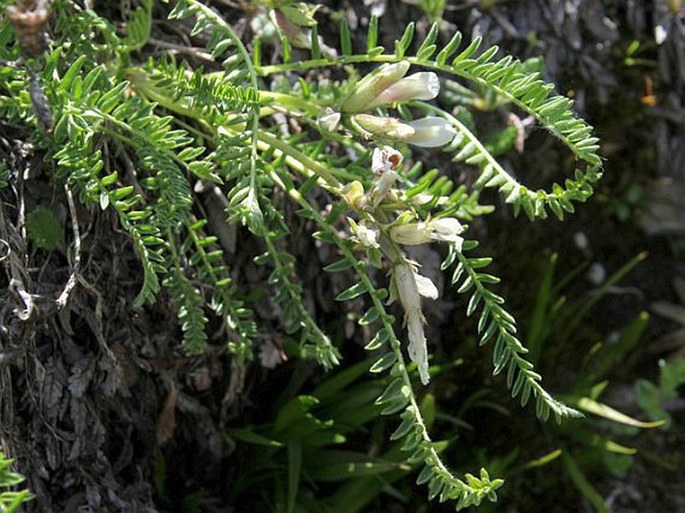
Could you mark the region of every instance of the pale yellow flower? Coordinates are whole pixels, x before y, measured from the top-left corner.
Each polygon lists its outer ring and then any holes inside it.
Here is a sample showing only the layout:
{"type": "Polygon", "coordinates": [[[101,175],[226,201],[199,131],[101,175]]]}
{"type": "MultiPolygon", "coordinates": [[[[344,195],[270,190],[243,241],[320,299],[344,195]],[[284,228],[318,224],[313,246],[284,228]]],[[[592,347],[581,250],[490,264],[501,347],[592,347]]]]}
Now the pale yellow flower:
{"type": "Polygon", "coordinates": [[[429,116],[408,122],[401,121],[397,118],[376,116],[367,114],[358,114],[353,117],[355,123],[364,130],[375,136],[397,140],[421,147],[438,147],[446,145],[454,138],[456,131],[448,121],[441,117],[429,116]]]}
{"type": "Polygon", "coordinates": [[[421,307],[421,297],[427,297],[433,299],[438,298],[438,290],[430,279],[419,274],[414,266],[407,263],[402,263],[394,267],[393,272],[394,288],[405,313],[404,319],[409,338],[408,352],[410,359],[417,364],[420,378],[424,385],[429,382],[427,342],[423,326],[425,321],[421,307]]]}
{"type": "Polygon", "coordinates": [[[415,223],[409,223],[393,226],[390,230],[390,235],[393,241],[403,245],[418,245],[427,243],[433,241],[442,241],[454,243],[461,252],[463,242],[463,238],[459,236],[463,231],[463,227],[459,221],[455,218],[441,218],[415,223]]]}
{"type": "Polygon", "coordinates": [[[438,96],[440,88],[440,83],[436,74],[432,72],[420,72],[411,75],[400,80],[385,89],[368,104],[364,110],[368,110],[391,103],[409,100],[432,100],[438,96]]]}
{"type": "Polygon", "coordinates": [[[367,106],[383,91],[403,77],[409,69],[410,65],[408,61],[403,61],[393,64],[384,64],[370,74],[363,78],[354,88],[346,100],[342,103],[342,112],[355,113],[362,112],[368,108],[367,106]]]}

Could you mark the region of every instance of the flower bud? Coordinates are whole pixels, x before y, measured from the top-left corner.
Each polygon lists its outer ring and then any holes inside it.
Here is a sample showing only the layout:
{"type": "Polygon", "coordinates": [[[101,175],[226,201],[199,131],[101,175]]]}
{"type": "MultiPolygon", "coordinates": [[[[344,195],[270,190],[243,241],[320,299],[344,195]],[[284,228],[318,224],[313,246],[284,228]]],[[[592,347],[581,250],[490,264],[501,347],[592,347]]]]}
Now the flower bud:
{"type": "Polygon", "coordinates": [[[385,138],[404,140],[415,135],[415,129],[408,124],[394,118],[376,116],[365,114],[357,114],[352,118],[362,129],[374,135],[385,138]]]}
{"type": "Polygon", "coordinates": [[[384,90],[369,103],[364,110],[369,110],[382,105],[409,100],[431,100],[438,96],[440,88],[440,83],[436,74],[432,72],[420,72],[411,75],[396,82],[384,90]]]}
{"type": "Polygon", "coordinates": [[[396,82],[404,77],[410,66],[409,62],[405,61],[392,64],[384,64],[359,82],[345,101],[342,106],[342,111],[349,113],[357,113],[368,109],[368,105],[383,91],[396,82]]]}
{"type": "Polygon", "coordinates": [[[356,209],[361,208],[364,198],[365,192],[362,184],[359,181],[355,180],[348,184],[343,191],[342,194],[343,197],[347,203],[351,208],[356,209]]]}

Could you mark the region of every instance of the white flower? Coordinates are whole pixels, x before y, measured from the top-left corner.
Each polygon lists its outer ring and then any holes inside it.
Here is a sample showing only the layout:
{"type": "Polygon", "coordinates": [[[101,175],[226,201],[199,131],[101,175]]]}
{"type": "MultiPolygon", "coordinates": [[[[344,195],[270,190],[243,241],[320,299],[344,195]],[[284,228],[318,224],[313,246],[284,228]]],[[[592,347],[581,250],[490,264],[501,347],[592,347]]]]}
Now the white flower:
{"type": "Polygon", "coordinates": [[[393,64],[384,64],[370,74],[363,78],[354,88],[342,105],[342,111],[349,113],[358,113],[367,110],[369,104],[381,93],[390,86],[404,77],[410,66],[409,61],[403,61],[393,64]]]}
{"type": "Polygon", "coordinates": [[[366,114],[358,114],[353,117],[354,122],[364,130],[376,136],[398,140],[421,147],[437,147],[445,145],[452,140],[456,132],[449,122],[443,118],[430,116],[409,122],[403,122],[396,118],[375,116],[366,114]]]}
{"type": "Polygon", "coordinates": [[[394,267],[393,272],[394,288],[405,313],[404,319],[407,327],[409,343],[408,352],[411,360],[417,364],[421,381],[425,386],[429,381],[427,342],[423,328],[424,320],[421,307],[421,296],[433,299],[438,298],[438,290],[430,279],[419,274],[413,265],[402,263],[394,267]]]}
{"type": "Polygon", "coordinates": [[[461,251],[463,242],[463,238],[459,236],[463,231],[463,227],[459,221],[455,218],[441,218],[423,222],[402,224],[392,227],[390,231],[390,235],[393,241],[403,245],[418,245],[430,242],[434,240],[454,243],[459,251],[461,251]]]}
{"type": "Polygon", "coordinates": [[[440,117],[428,116],[408,123],[414,130],[413,134],[404,137],[403,140],[407,143],[422,147],[438,147],[443,146],[451,142],[457,132],[448,121],[440,117]]]}
{"type": "Polygon", "coordinates": [[[355,227],[355,233],[356,237],[360,244],[366,247],[376,248],[380,247],[377,241],[377,238],[379,234],[378,228],[374,227],[369,228],[366,224],[362,222],[355,227]]]}
{"type": "Polygon", "coordinates": [[[394,102],[399,102],[409,100],[432,100],[439,94],[440,86],[440,82],[436,74],[432,72],[420,72],[411,75],[396,82],[384,90],[369,103],[364,110],[369,110],[373,108],[394,102]]]}
{"type": "Polygon", "coordinates": [[[432,72],[419,72],[403,79],[410,66],[408,60],[392,64],[384,64],[360,81],[343,103],[341,111],[349,113],[357,113],[369,110],[389,103],[410,100],[432,100],[438,95],[440,88],[440,82],[436,74],[432,72]]]}

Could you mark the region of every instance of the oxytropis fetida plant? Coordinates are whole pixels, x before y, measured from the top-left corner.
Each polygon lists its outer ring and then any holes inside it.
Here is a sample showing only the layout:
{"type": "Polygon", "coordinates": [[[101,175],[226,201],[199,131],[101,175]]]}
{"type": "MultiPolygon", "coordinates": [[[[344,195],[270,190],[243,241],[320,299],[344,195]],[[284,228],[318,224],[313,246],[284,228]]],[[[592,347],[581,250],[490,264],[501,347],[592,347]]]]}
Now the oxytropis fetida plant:
{"type": "MultiPolygon", "coordinates": [[[[489,209],[477,203],[480,189],[495,188],[517,216],[521,211],[532,220],[553,214],[560,219],[589,197],[602,168],[590,127],[572,113],[572,101],[555,93],[528,64],[507,56],[495,60],[497,47],[481,50],[479,37],[464,45],[460,32],[441,45],[438,24],[418,41],[411,23],[390,52],[378,44],[378,19],[370,18],[365,48],[355,48],[346,21],[342,20],[339,45],[326,40],[313,17],[317,8],[284,0],[268,0],[252,22],[255,39],[243,42],[219,13],[197,0],[179,0],[169,12],[169,20],[194,19],[192,33],[205,48],[157,47],[143,63],[136,60],[149,42],[153,1],[140,0],[131,12],[124,32],[79,1],[20,0],[10,8],[0,31],[0,111],[5,120],[36,126],[36,141],[54,168],[54,180],[87,207],[114,210],[137,250],[145,276],[136,306],[155,301],[162,286],[174,300],[183,334],[182,348],[190,355],[202,353],[209,343],[206,325],[211,315],[224,321],[225,341],[239,364],[253,358],[260,330],[239,283],[233,281],[225,251],[198,204],[197,190],[210,191],[224,202],[228,222],[244,224],[265,250],[255,261],[270,268],[269,283],[282,307],[282,329],[300,339],[301,357],[314,358],[327,369],[339,364],[339,352],[305,306],[293,256],[282,242],[289,237],[289,222],[274,201],[274,194],[284,194],[296,205],[298,214],[318,227],[313,236],[334,248],[338,256],[324,271],[354,270],[358,281],[330,301],[364,297],[367,307],[359,322],[376,334],[365,347],[376,360],[370,371],[390,374],[389,385],[378,401],[384,413],[401,417],[392,440],[402,440],[408,460],[423,467],[417,481],[427,484],[430,498],[455,501],[458,508],[496,499],[495,491],[502,483],[483,470],[462,480],[446,469],[425,427],[414,391],[429,383],[431,370],[422,301],[438,297],[438,288],[407,253],[407,246],[433,244],[445,246],[443,267],[459,294],[470,295],[465,315],[479,315],[477,326],[481,344],[493,343],[494,374],[506,374],[506,382],[523,406],[533,399],[538,417],[576,415],[545,391],[517,336],[516,320],[504,309],[504,300],[489,288],[499,280],[484,270],[492,259],[468,256],[478,242],[467,239],[469,222],[489,209]],[[498,161],[494,150],[477,137],[461,106],[441,99],[441,83],[472,99],[457,80],[471,84],[531,123],[546,128],[579,162],[575,173],[549,190],[532,190],[519,182],[498,161]],[[412,165],[414,147],[433,148],[444,163],[439,170],[412,165]],[[478,176],[470,191],[448,179],[454,166],[466,167],[478,176]],[[333,69],[340,80],[318,80],[311,70],[333,69]],[[208,63],[193,69],[180,55],[208,63]],[[393,301],[402,308],[399,320],[388,311],[393,301]],[[263,55],[274,47],[282,50],[266,64],[263,55]],[[52,43],[42,40],[49,23],[52,43]]],[[[518,123],[517,142],[524,134],[524,123],[518,123]]]]}

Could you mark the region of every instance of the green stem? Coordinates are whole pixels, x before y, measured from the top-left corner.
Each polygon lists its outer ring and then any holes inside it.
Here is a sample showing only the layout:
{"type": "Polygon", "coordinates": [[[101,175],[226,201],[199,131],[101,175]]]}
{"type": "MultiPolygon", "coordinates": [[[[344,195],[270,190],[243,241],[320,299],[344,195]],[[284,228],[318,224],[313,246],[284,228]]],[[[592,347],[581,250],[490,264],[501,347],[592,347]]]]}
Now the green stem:
{"type": "Polygon", "coordinates": [[[298,150],[266,131],[260,132],[260,139],[269,146],[278,150],[284,154],[287,158],[293,159],[304,167],[299,169],[307,177],[306,170],[310,170],[322,178],[331,189],[338,191],[342,191],[342,185],[327,167],[298,150]]]}
{"type": "MultiPolygon", "coordinates": [[[[264,151],[274,148],[286,156],[286,161],[291,167],[309,178],[311,171],[321,177],[328,189],[337,192],[342,191],[342,186],[331,170],[324,165],[296,149],[291,145],[266,131],[258,129],[256,147],[264,151]]],[[[212,138],[216,137],[217,129],[209,125],[203,118],[203,114],[197,109],[189,107],[182,101],[173,101],[171,97],[155,86],[147,75],[141,70],[133,70],[128,75],[139,94],[173,112],[194,119],[200,123],[212,138]]],[[[349,179],[355,179],[354,175],[343,170],[335,170],[335,173],[349,179]]],[[[237,135],[236,130],[222,125],[221,129],[233,136],[237,135]]]]}
{"type": "Polygon", "coordinates": [[[271,100],[279,106],[292,111],[303,111],[313,118],[319,118],[323,113],[324,109],[312,100],[307,100],[303,98],[285,93],[259,90],[259,94],[260,100],[271,100]]]}
{"type": "Polygon", "coordinates": [[[302,298],[287,278],[288,270],[270,236],[268,234],[262,238],[267,247],[268,252],[275,267],[282,280],[282,284],[291,300],[296,306],[301,318],[305,325],[305,330],[310,330],[314,335],[313,339],[317,349],[319,362],[323,365],[325,369],[329,369],[339,364],[339,354],[337,350],[331,343],[329,338],[320,328],[304,305],[302,298]]]}

